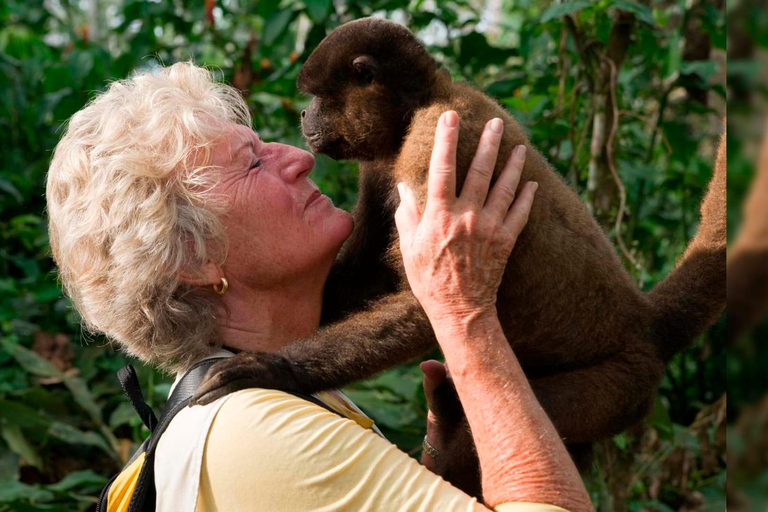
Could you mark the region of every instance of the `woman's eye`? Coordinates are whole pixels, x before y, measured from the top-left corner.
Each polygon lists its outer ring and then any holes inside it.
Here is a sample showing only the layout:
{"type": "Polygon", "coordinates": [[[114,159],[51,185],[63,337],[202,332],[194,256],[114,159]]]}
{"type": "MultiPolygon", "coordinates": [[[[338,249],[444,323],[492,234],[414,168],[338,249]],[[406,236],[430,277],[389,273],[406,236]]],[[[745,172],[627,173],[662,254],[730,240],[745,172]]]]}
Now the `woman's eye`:
{"type": "Polygon", "coordinates": [[[258,159],[249,167],[249,172],[253,170],[254,169],[261,167],[261,161],[262,160],[258,159]]]}

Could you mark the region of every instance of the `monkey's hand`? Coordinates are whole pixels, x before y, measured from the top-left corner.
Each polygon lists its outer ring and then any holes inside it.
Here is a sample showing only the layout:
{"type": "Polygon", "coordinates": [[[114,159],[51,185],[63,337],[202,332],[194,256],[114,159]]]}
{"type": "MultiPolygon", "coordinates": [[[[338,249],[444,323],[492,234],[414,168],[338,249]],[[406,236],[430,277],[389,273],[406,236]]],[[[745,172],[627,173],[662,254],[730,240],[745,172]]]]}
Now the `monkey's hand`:
{"type": "Polygon", "coordinates": [[[445,365],[435,360],[430,360],[422,362],[420,367],[424,375],[423,384],[428,409],[426,443],[436,451],[432,455],[427,448],[422,452],[421,463],[433,472],[442,476],[441,465],[438,460],[464,417],[463,410],[451,378],[445,365]]]}
{"type": "Polygon", "coordinates": [[[428,469],[468,494],[482,500],[482,492],[479,463],[470,430],[455,388],[446,367],[437,361],[425,361],[421,366],[424,376],[424,388],[428,406],[427,433],[427,443],[437,451],[431,454],[426,450],[422,452],[421,463],[428,469]]]}
{"type": "Polygon", "coordinates": [[[249,388],[260,388],[275,389],[288,392],[295,392],[299,390],[291,363],[283,356],[279,354],[260,352],[248,353],[244,352],[218,362],[211,367],[192,398],[190,405],[205,405],[236,391],[249,388]]]}

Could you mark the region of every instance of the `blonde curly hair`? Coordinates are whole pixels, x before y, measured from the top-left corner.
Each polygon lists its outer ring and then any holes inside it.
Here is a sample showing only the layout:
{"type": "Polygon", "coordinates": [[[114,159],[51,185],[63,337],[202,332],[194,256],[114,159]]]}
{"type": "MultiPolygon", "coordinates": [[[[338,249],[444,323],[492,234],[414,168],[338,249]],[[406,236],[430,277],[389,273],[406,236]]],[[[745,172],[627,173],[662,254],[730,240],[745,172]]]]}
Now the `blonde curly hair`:
{"type": "Polygon", "coordinates": [[[56,147],[48,173],[46,194],[51,248],[63,285],[88,330],[106,334],[128,353],[168,371],[181,371],[211,352],[211,347],[218,343],[213,296],[195,291],[178,280],[181,273],[197,274],[208,260],[222,262],[226,253],[226,241],[219,217],[227,205],[210,193],[213,177],[209,171],[212,145],[233,123],[251,126],[250,112],[238,91],[214,80],[209,71],[190,63],[181,63],[113,83],[70,119],[67,130],[56,147]]]}

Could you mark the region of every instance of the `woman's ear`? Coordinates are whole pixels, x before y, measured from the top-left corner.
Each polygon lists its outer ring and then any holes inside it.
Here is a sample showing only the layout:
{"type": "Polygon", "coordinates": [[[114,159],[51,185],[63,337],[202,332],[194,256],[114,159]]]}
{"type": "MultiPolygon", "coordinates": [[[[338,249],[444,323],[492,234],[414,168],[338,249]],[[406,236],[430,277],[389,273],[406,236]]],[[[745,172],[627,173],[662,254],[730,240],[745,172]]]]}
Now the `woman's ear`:
{"type": "Polygon", "coordinates": [[[200,274],[194,274],[183,272],[180,274],[179,279],[184,283],[193,286],[204,286],[219,285],[224,274],[220,266],[212,261],[208,261],[202,268],[200,274]]]}

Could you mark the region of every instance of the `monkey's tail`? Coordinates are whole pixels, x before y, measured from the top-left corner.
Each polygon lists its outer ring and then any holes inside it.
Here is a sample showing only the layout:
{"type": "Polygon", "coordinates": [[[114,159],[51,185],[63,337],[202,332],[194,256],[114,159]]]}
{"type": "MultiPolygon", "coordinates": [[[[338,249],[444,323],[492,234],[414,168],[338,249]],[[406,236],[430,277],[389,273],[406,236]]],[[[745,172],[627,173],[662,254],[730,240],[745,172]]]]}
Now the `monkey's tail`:
{"type": "Polygon", "coordinates": [[[684,349],[708,327],[714,323],[725,308],[726,300],[726,247],[727,243],[726,216],[726,136],[724,132],[719,147],[713,176],[701,206],[701,222],[697,233],[690,243],[678,265],[666,278],[652,289],[648,295],[655,312],[654,334],[661,354],[666,360],[684,349]]]}

